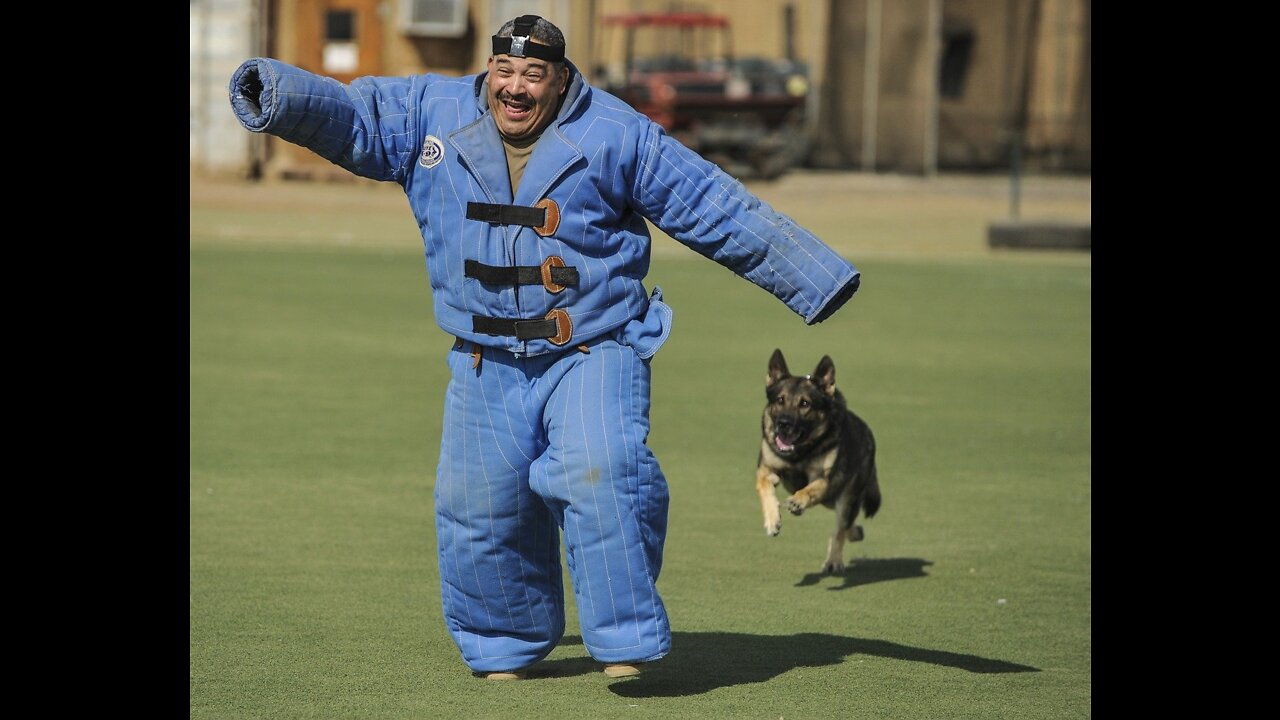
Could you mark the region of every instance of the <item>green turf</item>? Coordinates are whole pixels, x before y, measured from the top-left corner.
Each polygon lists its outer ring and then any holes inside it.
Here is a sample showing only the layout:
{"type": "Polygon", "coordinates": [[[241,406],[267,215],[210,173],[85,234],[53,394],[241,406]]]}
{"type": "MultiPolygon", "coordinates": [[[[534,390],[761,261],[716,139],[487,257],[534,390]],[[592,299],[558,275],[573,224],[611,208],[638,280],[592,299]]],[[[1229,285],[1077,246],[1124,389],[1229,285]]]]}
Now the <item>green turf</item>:
{"type": "Polygon", "coordinates": [[[671,522],[661,588],[675,632],[672,654],[639,680],[608,681],[584,652],[571,610],[566,640],[526,683],[493,683],[470,677],[445,631],[440,611],[431,497],[449,338],[434,326],[421,254],[411,249],[227,243],[193,226],[190,259],[190,712],[192,718],[1056,718],[1091,715],[1091,270],[1088,263],[992,258],[940,261],[881,258],[859,262],[865,285],[849,306],[822,325],[809,328],[771,296],[692,253],[658,254],[650,277],[676,311],[673,335],[654,361],[652,445],[671,484],[671,522]],[[825,508],[784,518],[781,536],[766,538],[753,485],[765,365],[774,347],[783,348],[794,372],[809,372],[825,352],[835,360],[838,385],[877,435],[884,507],[866,526],[867,539],[845,551],[855,565],[845,578],[817,576],[833,521],[825,508]]]}

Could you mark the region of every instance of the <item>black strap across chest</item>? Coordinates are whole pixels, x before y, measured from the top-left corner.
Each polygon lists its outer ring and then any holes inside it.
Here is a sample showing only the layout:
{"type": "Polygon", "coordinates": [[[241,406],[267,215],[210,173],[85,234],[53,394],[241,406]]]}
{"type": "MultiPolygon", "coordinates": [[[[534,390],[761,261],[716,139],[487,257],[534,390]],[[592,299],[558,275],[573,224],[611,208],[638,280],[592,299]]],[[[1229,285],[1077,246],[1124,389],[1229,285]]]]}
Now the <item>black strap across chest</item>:
{"type": "Polygon", "coordinates": [[[520,225],[530,227],[538,227],[546,224],[546,209],[536,207],[468,202],[466,215],[467,219],[507,225],[520,225]]]}
{"type": "Polygon", "coordinates": [[[473,315],[473,331],[491,335],[513,336],[522,341],[553,337],[558,333],[556,319],[516,319],[498,318],[473,315]]]}
{"type": "MultiPolygon", "coordinates": [[[[464,273],[466,277],[478,279],[485,283],[507,285],[539,285],[544,284],[543,270],[542,266],[491,266],[468,258],[464,263],[464,273]]],[[[570,267],[550,267],[550,279],[556,286],[577,286],[579,276],[577,269],[570,267]]]]}

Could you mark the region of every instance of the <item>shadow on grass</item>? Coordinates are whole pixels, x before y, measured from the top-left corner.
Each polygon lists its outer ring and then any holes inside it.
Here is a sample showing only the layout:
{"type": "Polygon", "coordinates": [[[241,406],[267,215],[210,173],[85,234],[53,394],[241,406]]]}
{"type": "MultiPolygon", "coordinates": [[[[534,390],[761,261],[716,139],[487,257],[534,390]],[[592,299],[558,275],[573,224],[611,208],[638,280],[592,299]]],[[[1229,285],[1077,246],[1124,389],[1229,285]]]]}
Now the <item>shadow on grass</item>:
{"type": "MultiPolygon", "coordinates": [[[[852,560],[846,567],[842,579],[844,583],[828,590],[840,590],[877,582],[928,576],[923,569],[934,562],[917,558],[862,558],[852,560]]],[[[794,587],[813,586],[826,576],[818,571],[804,576],[794,587]]]]}
{"type": "MultiPolygon", "coordinates": [[[[713,632],[675,632],[673,636],[673,651],[668,657],[650,666],[641,677],[615,682],[608,689],[622,697],[676,697],[702,694],[722,687],[765,682],[797,667],[816,667],[843,663],[852,656],[860,655],[931,664],[980,674],[1038,672],[1038,668],[995,659],[903,645],[887,641],[813,633],[779,636],[713,632]]],[[[533,674],[541,676],[571,676],[599,673],[602,665],[587,656],[546,661],[539,664],[533,674]]],[[[565,636],[560,645],[581,645],[580,636],[565,636]]]]}

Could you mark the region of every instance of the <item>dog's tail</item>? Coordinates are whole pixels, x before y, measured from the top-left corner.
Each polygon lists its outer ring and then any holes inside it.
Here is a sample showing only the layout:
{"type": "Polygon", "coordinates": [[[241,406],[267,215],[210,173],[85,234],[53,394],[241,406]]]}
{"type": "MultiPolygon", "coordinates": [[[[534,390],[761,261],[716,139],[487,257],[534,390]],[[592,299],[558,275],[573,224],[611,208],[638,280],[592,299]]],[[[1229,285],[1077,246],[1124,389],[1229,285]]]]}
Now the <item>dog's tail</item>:
{"type": "Polygon", "coordinates": [[[871,518],[876,514],[880,507],[882,499],[878,483],[878,479],[873,468],[871,476],[871,480],[863,494],[863,508],[865,518],[871,518]]]}

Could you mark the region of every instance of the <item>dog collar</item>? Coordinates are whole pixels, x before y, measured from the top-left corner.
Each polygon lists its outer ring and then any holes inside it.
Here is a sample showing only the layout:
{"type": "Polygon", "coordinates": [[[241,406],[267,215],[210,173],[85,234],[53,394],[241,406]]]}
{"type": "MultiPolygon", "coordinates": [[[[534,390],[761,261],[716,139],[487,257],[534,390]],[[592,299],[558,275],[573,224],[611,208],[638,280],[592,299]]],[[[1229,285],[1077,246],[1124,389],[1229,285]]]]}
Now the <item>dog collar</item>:
{"type": "Polygon", "coordinates": [[[523,15],[516,19],[511,37],[500,37],[496,35],[492,37],[492,51],[494,55],[505,54],[515,57],[531,57],[558,63],[564,61],[564,46],[555,47],[532,42],[530,36],[534,23],[542,17],[535,15],[523,15]]]}

